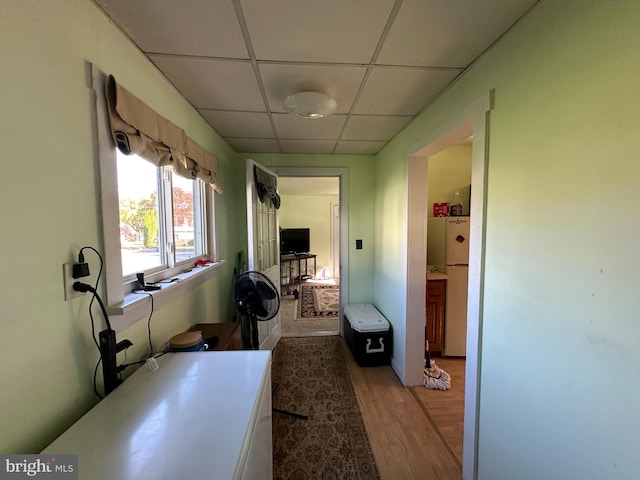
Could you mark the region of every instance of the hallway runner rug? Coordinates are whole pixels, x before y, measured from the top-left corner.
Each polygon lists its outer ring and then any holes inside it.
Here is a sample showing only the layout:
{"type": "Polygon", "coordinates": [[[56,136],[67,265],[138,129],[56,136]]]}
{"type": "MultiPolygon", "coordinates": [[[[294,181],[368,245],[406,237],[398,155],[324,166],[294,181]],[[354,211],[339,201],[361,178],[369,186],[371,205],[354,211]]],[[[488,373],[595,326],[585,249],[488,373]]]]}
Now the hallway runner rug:
{"type": "Polygon", "coordinates": [[[274,351],[272,376],[273,386],[277,385],[273,400],[273,407],[306,415],[310,418],[304,420],[274,412],[273,417],[274,480],[349,479],[360,480],[379,479],[378,471],[348,370],[339,336],[324,337],[282,338],[274,351]]]}
{"type": "Polygon", "coordinates": [[[339,287],[332,285],[304,285],[300,287],[300,294],[297,307],[296,319],[325,318],[339,318],[339,287]]]}

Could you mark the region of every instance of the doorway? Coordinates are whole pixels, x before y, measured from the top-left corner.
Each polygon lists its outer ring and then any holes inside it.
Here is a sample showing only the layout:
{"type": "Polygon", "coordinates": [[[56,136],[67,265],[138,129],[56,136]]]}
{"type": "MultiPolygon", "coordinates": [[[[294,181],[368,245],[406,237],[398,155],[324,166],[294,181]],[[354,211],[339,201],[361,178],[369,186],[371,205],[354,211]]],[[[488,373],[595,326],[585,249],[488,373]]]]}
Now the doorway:
{"type": "Polygon", "coordinates": [[[421,386],[412,388],[412,392],[439,431],[461,468],[462,464],[464,413],[466,328],[467,282],[467,256],[469,235],[465,232],[469,217],[469,197],[471,178],[472,138],[460,144],[448,147],[428,157],[427,185],[427,305],[426,312],[431,361],[451,376],[450,388],[445,391],[428,389],[421,386]],[[453,204],[456,194],[462,202],[461,216],[453,217],[441,216],[446,204],[453,204]],[[451,238],[456,238],[458,242],[450,242],[451,238]],[[459,247],[452,251],[451,247],[459,247]]]}
{"type": "Polygon", "coordinates": [[[408,193],[407,216],[407,279],[406,354],[406,385],[418,385],[422,384],[422,367],[424,359],[424,345],[423,338],[425,315],[425,301],[424,288],[426,277],[427,200],[428,196],[425,186],[428,176],[428,158],[450,146],[459,144],[469,137],[473,137],[472,149],[471,196],[470,208],[471,224],[469,256],[469,277],[467,307],[467,334],[464,399],[463,478],[475,478],[477,471],[478,403],[481,367],[480,362],[481,358],[482,296],[482,284],[484,260],[484,226],[486,175],[488,162],[486,141],[489,127],[489,113],[493,104],[492,91],[447,121],[439,125],[416,144],[407,158],[407,183],[408,193]]]}
{"type": "Polygon", "coordinates": [[[347,277],[341,276],[340,265],[346,263],[346,242],[348,209],[347,182],[347,169],[299,168],[271,167],[278,176],[278,190],[282,199],[280,214],[280,226],[283,233],[294,229],[308,230],[311,257],[299,263],[286,261],[291,255],[283,256],[283,273],[292,273],[284,282],[293,282],[291,287],[282,286],[282,337],[329,335],[341,334],[341,314],[348,290],[347,277]]]}

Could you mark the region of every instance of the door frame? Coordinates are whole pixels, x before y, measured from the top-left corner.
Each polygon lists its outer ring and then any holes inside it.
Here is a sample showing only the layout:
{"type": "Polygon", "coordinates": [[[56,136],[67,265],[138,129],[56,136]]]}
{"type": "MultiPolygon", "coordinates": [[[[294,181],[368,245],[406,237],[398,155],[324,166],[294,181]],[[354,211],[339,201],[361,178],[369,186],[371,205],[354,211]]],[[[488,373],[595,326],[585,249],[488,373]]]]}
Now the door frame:
{"type": "Polygon", "coordinates": [[[340,278],[340,261],[339,257],[340,251],[340,240],[339,236],[340,228],[340,204],[331,203],[330,208],[330,213],[331,223],[330,227],[331,243],[331,274],[333,278],[340,278]],[[338,220],[336,223],[336,209],[337,211],[337,216],[338,220]]]}
{"type": "Polygon", "coordinates": [[[426,187],[429,157],[450,146],[458,144],[473,134],[470,220],[469,287],[467,303],[467,325],[463,457],[463,479],[477,478],[477,459],[479,426],[482,320],[485,238],[485,222],[490,112],[493,107],[493,91],[490,91],[426,135],[407,150],[407,202],[406,233],[407,237],[406,330],[406,363],[405,368],[407,383],[411,385],[421,384],[424,349],[423,337],[426,305],[424,291],[426,276],[426,254],[428,193],[426,187]]]}
{"type": "Polygon", "coordinates": [[[348,280],[349,276],[348,268],[342,268],[349,265],[349,252],[348,247],[349,243],[348,214],[349,210],[348,206],[349,202],[349,172],[348,168],[334,167],[285,167],[269,166],[269,169],[281,177],[337,177],[339,181],[340,222],[339,261],[339,276],[340,318],[339,327],[340,335],[343,336],[343,330],[342,313],[349,298],[349,284],[348,280]]]}

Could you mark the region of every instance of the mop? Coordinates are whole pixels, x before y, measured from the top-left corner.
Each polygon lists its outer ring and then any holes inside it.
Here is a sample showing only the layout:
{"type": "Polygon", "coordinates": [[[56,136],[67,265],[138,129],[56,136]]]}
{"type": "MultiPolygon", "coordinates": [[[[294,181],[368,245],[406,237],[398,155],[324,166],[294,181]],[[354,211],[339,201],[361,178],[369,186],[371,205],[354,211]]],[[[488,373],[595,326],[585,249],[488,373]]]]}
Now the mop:
{"type": "Polygon", "coordinates": [[[425,329],[425,363],[423,379],[424,386],[429,389],[440,390],[447,390],[451,387],[450,376],[447,372],[436,366],[435,362],[430,360],[429,342],[426,327],[425,329]]]}

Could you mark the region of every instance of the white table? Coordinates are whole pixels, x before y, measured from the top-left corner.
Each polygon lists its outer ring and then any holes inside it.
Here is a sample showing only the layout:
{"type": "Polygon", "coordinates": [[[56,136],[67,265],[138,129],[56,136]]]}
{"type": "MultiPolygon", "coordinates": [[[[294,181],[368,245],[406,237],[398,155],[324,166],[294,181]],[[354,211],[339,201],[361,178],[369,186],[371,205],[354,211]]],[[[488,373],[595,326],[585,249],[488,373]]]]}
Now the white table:
{"type": "Polygon", "coordinates": [[[271,398],[270,351],[225,351],[220,352],[188,352],[167,354],[157,360],[161,367],[153,372],[144,365],[43,451],[48,454],[78,454],[79,476],[82,480],[225,479],[272,479],[271,398]]]}

